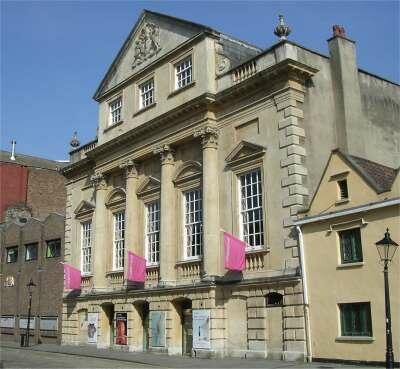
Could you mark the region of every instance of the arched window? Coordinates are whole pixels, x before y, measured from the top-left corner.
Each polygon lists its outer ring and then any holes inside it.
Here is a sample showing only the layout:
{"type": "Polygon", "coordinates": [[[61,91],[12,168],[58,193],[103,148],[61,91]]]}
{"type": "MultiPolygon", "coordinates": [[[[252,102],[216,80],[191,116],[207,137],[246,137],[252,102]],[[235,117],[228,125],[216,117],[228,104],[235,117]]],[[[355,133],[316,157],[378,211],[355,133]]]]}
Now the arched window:
{"type": "Polygon", "coordinates": [[[275,292],[271,292],[267,294],[265,298],[267,307],[276,306],[282,306],[283,304],[283,295],[279,293],[275,292]]]}

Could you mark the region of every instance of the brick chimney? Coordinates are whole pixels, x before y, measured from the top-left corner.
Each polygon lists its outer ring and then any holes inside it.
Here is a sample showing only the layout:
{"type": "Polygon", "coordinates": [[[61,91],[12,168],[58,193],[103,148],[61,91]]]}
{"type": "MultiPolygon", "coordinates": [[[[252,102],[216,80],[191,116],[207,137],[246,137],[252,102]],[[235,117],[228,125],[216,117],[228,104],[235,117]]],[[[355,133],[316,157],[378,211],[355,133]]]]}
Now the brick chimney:
{"type": "Polygon", "coordinates": [[[365,156],[365,146],[363,141],[356,139],[359,135],[361,128],[360,124],[363,119],[361,96],[359,84],[355,42],[347,38],[345,30],[343,26],[333,25],[333,36],[328,41],[330,55],[330,59],[332,82],[335,100],[335,116],[337,139],[337,146],[344,151],[359,156],[365,156]]]}

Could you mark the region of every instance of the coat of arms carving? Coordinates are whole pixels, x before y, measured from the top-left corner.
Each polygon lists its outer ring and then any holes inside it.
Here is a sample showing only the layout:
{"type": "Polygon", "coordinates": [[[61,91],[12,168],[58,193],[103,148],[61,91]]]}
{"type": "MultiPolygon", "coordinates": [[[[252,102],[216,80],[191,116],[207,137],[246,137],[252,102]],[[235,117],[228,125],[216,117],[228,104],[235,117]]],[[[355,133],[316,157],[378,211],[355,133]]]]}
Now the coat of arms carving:
{"type": "Polygon", "coordinates": [[[132,69],[133,69],[155,55],[161,50],[160,41],[160,36],[159,27],[152,23],[145,23],[140,32],[137,38],[134,42],[134,60],[132,64],[132,69]]]}

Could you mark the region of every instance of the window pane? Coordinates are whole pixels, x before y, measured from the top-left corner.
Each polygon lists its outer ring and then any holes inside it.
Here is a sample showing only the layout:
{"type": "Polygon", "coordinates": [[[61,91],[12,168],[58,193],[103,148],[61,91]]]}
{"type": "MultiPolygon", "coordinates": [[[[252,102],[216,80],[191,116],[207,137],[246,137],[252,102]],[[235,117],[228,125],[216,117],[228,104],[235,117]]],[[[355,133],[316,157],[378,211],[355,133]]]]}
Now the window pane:
{"type": "Polygon", "coordinates": [[[186,250],[185,255],[189,258],[194,257],[198,257],[202,255],[202,195],[201,190],[195,190],[184,193],[185,205],[185,225],[186,245],[185,243],[186,250]]]}
{"type": "Polygon", "coordinates": [[[242,237],[249,247],[260,248],[264,246],[263,227],[263,217],[261,183],[261,171],[258,170],[243,174],[239,178],[241,199],[240,200],[241,205],[242,237]]]}
{"type": "Polygon", "coordinates": [[[124,268],[125,241],[125,212],[120,212],[115,214],[114,215],[114,237],[113,241],[114,245],[114,268],[115,270],[124,268]]]}
{"type": "Polygon", "coordinates": [[[81,237],[81,250],[82,254],[81,256],[82,272],[86,274],[91,273],[92,249],[92,222],[84,222],[86,223],[82,223],[81,228],[82,232],[81,237]]]}
{"type": "Polygon", "coordinates": [[[360,228],[355,228],[357,229],[352,229],[344,231],[339,232],[340,245],[341,251],[341,255],[342,263],[360,262],[363,260],[361,239],[360,228]]]}
{"type": "Polygon", "coordinates": [[[370,302],[360,303],[339,304],[340,311],[341,325],[341,336],[372,336],[372,330],[371,315],[370,302]]]}
{"type": "Polygon", "coordinates": [[[60,257],[61,255],[61,240],[59,239],[55,240],[46,241],[47,246],[46,255],[47,258],[60,257]]]}
{"type": "Polygon", "coordinates": [[[160,221],[160,204],[159,200],[158,200],[147,205],[147,231],[146,235],[147,249],[147,259],[148,263],[153,264],[159,263],[159,243],[160,221]]]}

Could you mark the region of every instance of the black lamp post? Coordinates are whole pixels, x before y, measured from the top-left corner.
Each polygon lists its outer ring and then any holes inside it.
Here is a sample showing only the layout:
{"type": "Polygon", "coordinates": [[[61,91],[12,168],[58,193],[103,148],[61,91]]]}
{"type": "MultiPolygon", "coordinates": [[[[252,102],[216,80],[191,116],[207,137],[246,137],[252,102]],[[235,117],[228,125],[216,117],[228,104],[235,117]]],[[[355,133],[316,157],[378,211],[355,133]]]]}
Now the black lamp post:
{"type": "Polygon", "coordinates": [[[386,325],[386,368],[394,368],[394,359],[392,343],[391,319],[390,304],[389,286],[388,273],[388,265],[392,260],[395,253],[399,245],[390,238],[389,228],[387,228],[386,232],[383,239],[375,243],[381,260],[384,264],[384,271],[383,269],[384,276],[385,298],[386,325]]]}
{"type": "Polygon", "coordinates": [[[28,316],[26,336],[25,347],[29,347],[30,329],[31,311],[32,299],[33,287],[37,287],[36,286],[31,278],[29,283],[26,285],[28,289],[29,297],[29,301],[28,316]]]}

